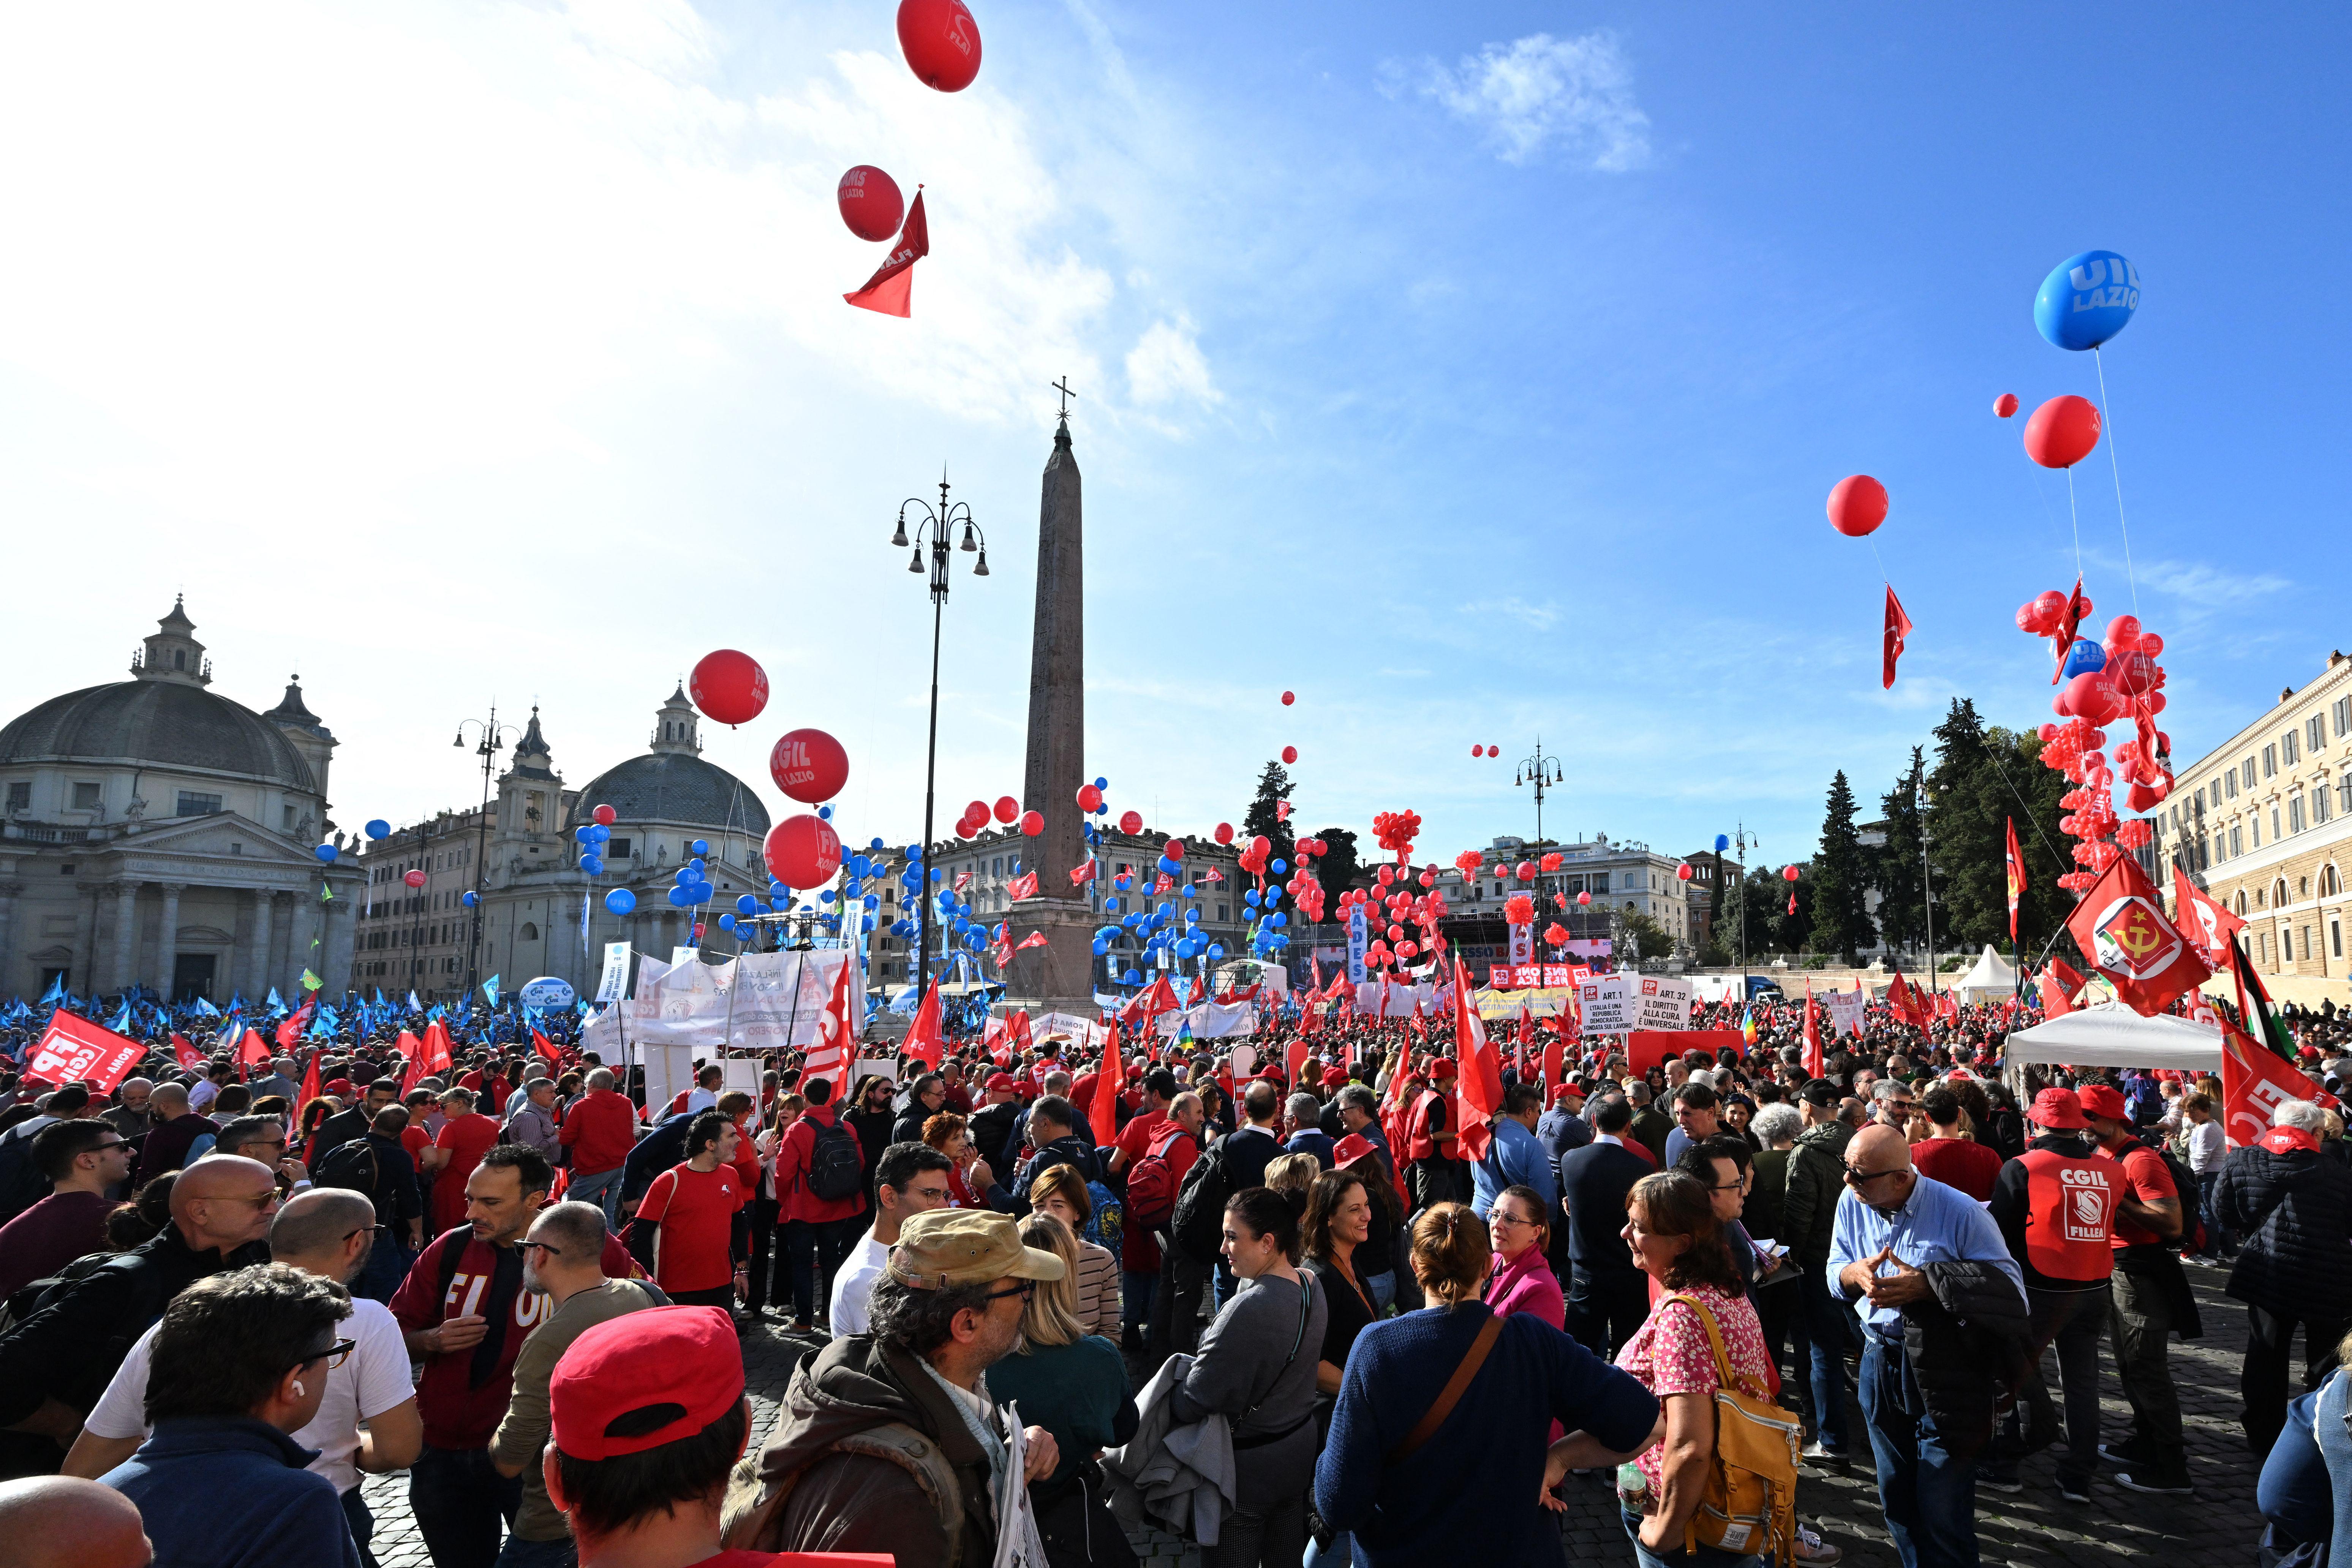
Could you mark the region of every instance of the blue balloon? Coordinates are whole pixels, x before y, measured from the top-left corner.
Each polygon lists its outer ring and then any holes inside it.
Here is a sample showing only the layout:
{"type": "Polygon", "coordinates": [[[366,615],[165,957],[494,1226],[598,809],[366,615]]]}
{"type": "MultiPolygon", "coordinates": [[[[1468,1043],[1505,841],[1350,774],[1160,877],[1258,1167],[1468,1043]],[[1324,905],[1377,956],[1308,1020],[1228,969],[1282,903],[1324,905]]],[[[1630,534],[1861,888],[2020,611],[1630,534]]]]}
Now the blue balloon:
{"type": "Polygon", "coordinates": [[[1108,942],[1097,937],[1091,944],[1092,950],[1095,956],[1105,956],[1110,948],[1108,942]]]}
{"type": "Polygon", "coordinates": [[[617,888],[609,891],[604,900],[604,907],[613,913],[625,916],[633,912],[636,902],[635,896],[632,890],[625,888],[617,888]]]}
{"type": "Polygon", "coordinates": [[[364,831],[368,838],[378,841],[390,837],[392,830],[388,822],[383,819],[372,819],[365,824],[364,831]]]}
{"type": "Polygon", "coordinates": [[[722,931],[733,931],[736,925],[736,917],[731,913],[723,913],[719,916],[718,923],[722,931]]]}
{"type": "Polygon", "coordinates": [[[1279,875],[1286,873],[1287,869],[1286,862],[1281,859],[1275,859],[1270,864],[1269,869],[1273,874],[1279,875]]]}
{"type": "Polygon", "coordinates": [[[864,896],[862,902],[863,908],[869,911],[877,910],[879,907],[879,900],[877,896],[870,893],[864,896]]]}
{"type": "Polygon", "coordinates": [[[833,815],[833,808],[829,805],[822,805],[818,808],[817,815],[821,820],[830,820],[833,815]]]}
{"type": "Polygon", "coordinates": [[[752,895],[745,894],[737,899],[735,908],[740,914],[750,915],[755,913],[758,907],[758,901],[752,895]]]}
{"type": "Polygon", "coordinates": [[[593,842],[593,837],[587,826],[583,826],[575,830],[575,840],[583,845],[593,842]]]}
{"type": "Polygon", "coordinates": [[[2095,673],[2103,670],[2106,661],[2104,647],[2093,637],[2084,635],[2071,644],[2063,668],[2063,678],[2068,679],[2084,673],[2095,673]]]}
{"type": "Polygon", "coordinates": [[[610,841],[611,832],[609,827],[602,824],[591,824],[589,830],[591,840],[600,845],[610,841]]]}
{"type": "Polygon", "coordinates": [[[769,905],[772,910],[778,912],[783,912],[789,910],[791,900],[788,892],[785,896],[772,897],[769,900],[769,905]]]}
{"type": "Polygon", "coordinates": [[[698,857],[706,856],[709,851],[707,841],[702,839],[695,839],[690,846],[693,854],[698,857]]]}
{"type": "Polygon", "coordinates": [[[2053,269],[2041,285],[2033,307],[2035,325],[2048,342],[2062,349],[2079,352],[2093,349],[2116,336],[2131,320],[2140,300],[2140,280],[2135,268],[2123,256],[2110,250],[2092,250],[2076,255],[2053,269]]]}
{"type": "Polygon", "coordinates": [[[1094,782],[1094,786],[1098,790],[1103,790],[1108,787],[1107,778],[1097,777],[1094,782]]]}
{"type": "Polygon", "coordinates": [[[1287,918],[1286,913],[1278,912],[1269,916],[1267,923],[1277,928],[1286,925],[1287,918]]]}
{"type": "Polygon", "coordinates": [[[1140,972],[1131,968],[1126,973],[1122,983],[1129,985],[1139,985],[1143,983],[1140,972]]]}
{"type": "Polygon", "coordinates": [[[1730,847],[1730,840],[1728,836],[1718,834],[1715,840],[1715,850],[1719,856],[1728,851],[1730,847]]]}
{"type": "Polygon", "coordinates": [[[1201,919],[1201,911],[1195,908],[1188,908],[1184,912],[1184,918],[1188,923],[1197,923],[1201,919]]]}
{"type": "Polygon", "coordinates": [[[682,886],[673,886],[667,892],[668,900],[674,907],[684,908],[688,901],[686,889],[682,886]]]}
{"type": "Polygon", "coordinates": [[[929,875],[930,880],[934,883],[943,882],[944,877],[944,871],[935,868],[930,870],[929,875]]]}
{"type": "MultiPolygon", "coordinates": [[[[698,857],[688,861],[688,867],[698,879],[706,875],[707,869],[706,862],[698,857]]],[[[698,850],[700,841],[697,841],[698,850]]]]}
{"type": "Polygon", "coordinates": [[[867,847],[869,852],[876,853],[885,852],[887,848],[886,841],[878,836],[871,839],[867,847]]]}
{"type": "Polygon", "coordinates": [[[469,890],[462,896],[461,901],[463,905],[469,908],[476,907],[479,901],[478,893],[469,890]]]}
{"type": "Polygon", "coordinates": [[[331,864],[336,860],[339,851],[332,843],[321,843],[314,848],[314,855],[320,862],[331,864]]]}
{"type": "Polygon", "coordinates": [[[602,859],[591,852],[582,856],[579,863],[582,869],[591,876],[600,875],[605,868],[602,859]]]}
{"type": "Polygon", "coordinates": [[[1208,956],[1213,960],[1222,960],[1225,955],[1225,949],[1222,943],[1212,943],[1208,950],[1208,956]]]}
{"type": "Polygon", "coordinates": [[[1244,890],[1244,904],[1251,907],[1257,907],[1261,901],[1261,894],[1255,889],[1244,890]]]}

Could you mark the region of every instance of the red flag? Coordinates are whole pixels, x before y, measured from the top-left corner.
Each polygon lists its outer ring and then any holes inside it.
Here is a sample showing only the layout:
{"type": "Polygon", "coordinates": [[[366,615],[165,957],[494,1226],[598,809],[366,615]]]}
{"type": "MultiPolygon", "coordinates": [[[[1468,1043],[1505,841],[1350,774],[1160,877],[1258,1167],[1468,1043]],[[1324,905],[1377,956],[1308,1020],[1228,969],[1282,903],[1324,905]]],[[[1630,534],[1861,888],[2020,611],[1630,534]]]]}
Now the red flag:
{"type": "Polygon", "coordinates": [[[1104,1051],[1102,1067],[1097,1077],[1092,1105],[1088,1108],[1090,1123],[1097,1140],[1114,1140],[1118,1131],[1117,1116],[1119,1092],[1125,1083],[1125,1068],[1120,1056],[1118,1027],[1115,1020],[1108,1027],[1104,1051]]]}
{"type": "Polygon", "coordinates": [[[819,1019],[816,1043],[813,1044],[803,1064],[803,1082],[822,1079],[834,1082],[846,1078],[851,1068],[853,1045],[860,1026],[848,978],[853,965],[845,963],[838,967],[834,988],[825,1010],[819,1019]]]}
{"type": "Polygon", "coordinates": [[[298,1092],[295,1108],[298,1116],[302,1109],[320,1097],[321,1087],[320,1067],[320,1049],[312,1048],[298,1092]]]}
{"type": "Polygon", "coordinates": [[[1096,861],[1091,858],[1070,870],[1069,874],[1073,886],[1081,886],[1094,878],[1096,874],[1096,861]]]}
{"type": "Polygon", "coordinates": [[[1547,1037],[1542,1045],[1542,1070],[1548,1102],[1564,1081],[1563,1057],[1565,1049],[1566,1026],[1570,1019],[1564,1016],[1549,1021],[1551,1026],[1545,1031],[1547,1037]]]}
{"type": "Polygon", "coordinates": [[[398,1036],[397,1047],[405,1057],[407,1064],[401,1088],[401,1093],[404,1100],[408,1093],[415,1089],[425,1075],[423,1065],[423,1047],[412,1033],[404,1029],[398,1036]]]}
{"type": "Polygon", "coordinates": [[[901,1048],[901,1053],[924,1061],[931,1071],[939,1070],[943,1056],[943,1041],[940,982],[935,976],[930,982],[901,1048]]]}
{"type": "Polygon", "coordinates": [[[2320,1092],[2306,1076],[2237,1028],[2224,1026],[2222,1073],[2225,1135],[2231,1147],[2242,1147],[2260,1138],[2272,1125],[2272,1111],[2279,1101],[2291,1099],[2315,1100],[2320,1092]]]}
{"type": "Polygon", "coordinates": [[[561,1054],[541,1031],[532,1029],[532,1039],[535,1051],[551,1064],[558,1064],[561,1060],[561,1054]]]}
{"type": "Polygon", "coordinates": [[[1153,984],[1130,1000],[1119,1012],[1118,1019],[1129,1024],[1148,1026],[1159,1014],[1176,1009],[1177,1002],[1167,975],[1163,972],[1155,981],[1153,984]]]}
{"type": "Polygon", "coordinates": [[[1458,1067],[1457,1099],[1460,1121],[1457,1130],[1462,1147],[1473,1161],[1484,1159],[1492,1136],[1488,1124],[1502,1109],[1503,1094],[1498,1064],[1481,1021],[1470,1000],[1472,988],[1460,959],[1454,958],[1454,1038],[1458,1067]]]}
{"type": "Polygon", "coordinates": [[[1025,1008],[1017,1011],[1012,1017],[1009,1034],[1009,1049],[1017,1052],[1025,1052],[1034,1047],[1031,1021],[1025,1008]]]}
{"type": "Polygon", "coordinates": [[[1802,1026],[1802,1066],[1810,1079],[1822,1079],[1826,1077],[1824,1047],[1820,1033],[1820,1006],[1813,995],[1808,977],[1802,1026]]]}
{"type": "Polygon", "coordinates": [[[1303,1031],[1290,1039],[1285,1060],[1286,1078],[1288,1084],[1294,1089],[1298,1085],[1300,1069],[1310,1053],[1310,1044],[1303,1031]]]}
{"type": "Polygon", "coordinates": [[[258,1065],[268,1063],[270,1059],[269,1050],[257,1031],[249,1026],[241,1038],[235,1056],[235,1060],[241,1065],[258,1065]]]}
{"type": "Polygon", "coordinates": [[[1047,945],[1049,939],[1041,931],[1033,931],[1015,945],[1014,952],[1047,945]]]}
{"type": "Polygon", "coordinates": [[[88,1083],[95,1095],[110,1094],[145,1054],[144,1045],[59,1007],[52,1015],[47,1026],[26,1061],[26,1076],[61,1087],[78,1081],[88,1083]]]}
{"type": "Polygon", "coordinates": [[[2006,850],[2007,899],[2010,933],[2013,943],[2017,941],[2018,918],[2022,893],[2028,885],[2025,868],[2012,818],[2005,817],[2006,850]]]}
{"type": "Polygon", "coordinates": [[[2164,915],[2157,891],[2131,857],[2120,854],[2087,891],[2066,922],[2078,948],[2098,972],[2108,979],[2121,1000],[2145,1017],[2156,1015],[2179,995],[2198,986],[2213,973],[2198,951],[2164,915]]]}
{"type": "Polygon", "coordinates": [[[2045,964],[2038,989],[2045,1017],[2058,1017],[2075,1010],[2075,998],[2080,995],[2087,981],[2062,960],[2053,958],[2045,964]]]}
{"type": "Polygon", "coordinates": [[[1887,584],[1885,616],[1883,658],[1883,689],[1891,689],[1895,680],[1897,661],[1905,648],[1905,640],[1913,629],[1912,624],[1905,614],[1891,584],[1887,584]]]}
{"type": "Polygon", "coordinates": [[[2198,949],[2217,972],[2231,962],[2231,945],[2233,935],[2245,928],[2245,921],[2207,894],[2195,888],[2179,864],[2175,862],[2175,921],[2179,930],[2198,949]]]}
{"type": "Polygon", "coordinates": [[[911,269],[916,260],[929,253],[928,226],[920,186],[909,209],[896,244],[877,271],[858,290],[843,296],[848,303],[867,310],[905,318],[910,314],[911,269]]]}
{"type": "Polygon", "coordinates": [[[276,1042],[281,1049],[289,1049],[295,1046],[315,1013],[316,1000],[314,995],[278,1025],[276,1031],[276,1042]]]}
{"type": "Polygon", "coordinates": [[[2060,628],[2054,638],[2056,659],[2051,684],[2057,685],[2064,669],[2067,655],[2077,637],[2077,628],[2083,616],[2090,610],[2090,605],[2082,595],[2082,582],[2079,575],[2063,611],[2060,628]]]}
{"type": "Polygon", "coordinates": [[[178,1064],[183,1070],[200,1073],[206,1069],[206,1058],[182,1035],[174,1031],[170,1038],[178,1064]]]}
{"type": "Polygon", "coordinates": [[[968,870],[959,872],[953,884],[953,890],[958,893],[962,892],[970,886],[973,874],[968,870]]]}
{"type": "Polygon", "coordinates": [[[1015,877],[1008,883],[1007,891],[1009,900],[1015,902],[1035,898],[1038,894],[1039,879],[1036,872],[1032,871],[1015,877]]]}

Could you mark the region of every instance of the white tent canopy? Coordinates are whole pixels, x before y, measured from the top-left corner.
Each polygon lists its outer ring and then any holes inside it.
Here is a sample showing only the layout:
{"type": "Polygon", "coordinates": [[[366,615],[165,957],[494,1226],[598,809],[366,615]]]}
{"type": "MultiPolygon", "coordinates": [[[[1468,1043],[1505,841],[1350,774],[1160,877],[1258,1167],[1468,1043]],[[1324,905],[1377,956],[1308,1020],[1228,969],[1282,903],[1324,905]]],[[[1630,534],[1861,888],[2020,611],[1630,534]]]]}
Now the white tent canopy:
{"type": "Polygon", "coordinates": [[[1988,942],[1976,963],[1968,973],[1951,984],[1948,989],[1970,1000],[1984,996],[2014,994],[2018,972],[2000,957],[1993,946],[1988,942]]]}
{"type": "Polygon", "coordinates": [[[2004,1052],[2011,1064],[2025,1063],[2174,1069],[2189,1072],[2220,1072],[2222,1056],[2221,1037],[2217,1031],[2167,1014],[2146,1018],[2112,1000],[2074,1012],[2008,1036],[2004,1052]]]}

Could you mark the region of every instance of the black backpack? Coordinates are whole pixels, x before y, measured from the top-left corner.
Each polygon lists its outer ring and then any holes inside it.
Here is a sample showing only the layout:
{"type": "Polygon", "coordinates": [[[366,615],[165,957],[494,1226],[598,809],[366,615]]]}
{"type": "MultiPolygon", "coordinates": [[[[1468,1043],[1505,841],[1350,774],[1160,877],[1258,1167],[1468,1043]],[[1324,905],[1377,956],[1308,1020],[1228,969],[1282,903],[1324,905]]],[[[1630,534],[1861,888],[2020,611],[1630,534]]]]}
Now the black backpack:
{"type": "Polygon", "coordinates": [[[1231,1194],[1231,1179],[1223,1165],[1224,1139],[1221,1139],[1202,1153],[1187,1173],[1173,1211],[1171,1236],[1176,1245],[1198,1263],[1210,1264],[1217,1258],[1222,1238],[1223,1205],[1231,1194]]]}
{"type": "Polygon", "coordinates": [[[805,1177],[808,1189],[814,1197],[826,1202],[839,1202],[861,1194],[865,1184],[862,1150],[856,1133],[837,1115],[830,1124],[809,1119],[814,1142],[805,1177]]]}
{"type": "Polygon", "coordinates": [[[321,1155],[311,1178],[313,1186],[350,1189],[373,1199],[380,1173],[377,1152],[370,1139],[364,1137],[337,1145],[321,1155]]]}
{"type": "Polygon", "coordinates": [[[2173,1183],[2181,1211],[2181,1228],[2179,1235],[2163,1245],[2185,1253],[2200,1253],[2205,1249],[2206,1240],[2201,1219],[2199,1183],[2187,1165],[2162,1142],[2134,1138],[2133,1144],[2155,1152],[2164,1163],[2173,1183]]]}

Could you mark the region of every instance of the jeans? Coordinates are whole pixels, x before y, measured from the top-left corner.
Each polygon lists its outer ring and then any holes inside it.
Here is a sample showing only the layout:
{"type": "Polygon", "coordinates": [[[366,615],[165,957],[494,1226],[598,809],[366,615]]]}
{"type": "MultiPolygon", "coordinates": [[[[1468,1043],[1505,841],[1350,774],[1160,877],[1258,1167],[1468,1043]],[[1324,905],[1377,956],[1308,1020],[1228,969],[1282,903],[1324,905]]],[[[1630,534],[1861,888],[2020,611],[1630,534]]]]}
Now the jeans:
{"type": "Polygon", "coordinates": [[[576,1543],[570,1538],[547,1542],[526,1541],[509,1533],[493,1568],[577,1568],[576,1543]]]}
{"type": "Polygon", "coordinates": [[[2201,1217],[2207,1232],[2205,1251],[2200,1256],[2210,1257],[2234,1253],[2238,1238],[2221,1224],[2214,1196],[2221,1175],[2219,1169],[2197,1174],[2201,1217]]]}
{"type": "Polygon", "coordinates": [[[1745,1568],[1748,1565],[1761,1565],[1761,1554],[1734,1554],[1717,1548],[1702,1545],[1694,1551],[1678,1542],[1666,1552],[1654,1552],[1643,1544],[1638,1534],[1645,1516],[1623,1511],[1620,1516],[1640,1568],[1745,1568]]]}
{"type": "Polygon", "coordinates": [[[1384,1317],[1396,1299],[1397,1289],[1397,1273],[1392,1268],[1365,1278],[1363,1283],[1374,1304],[1377,1317],[1384,1317]]]}
{"type": "Polygon", "coordinates": [[[835,1274],[867,1227],[867,1215],[862,1211],[858,1215],[829,1221],[788,1221],[783,1228],[793,1296],[794,1322],[812,1322],[812,1301],[829,1315],[829,1301],[835,1274]]]}
{"type": "Polygon", "coordinates": [[[1151,1322],[1157,1285],[1160,1277],[1158,1271],[1141,1271],[1123,1268],[1121,1272],[1122,1289],[1122,1328],[1139,1335],[1151,1322]]]}
{"type": "Polygon", "coordinates": [[[2119,1268],[2113,1278],[2109,1325],[2119,1379],[2133,1411],[2133,1429],[2126,1447],[2146,1459],[2149,1470],[2158,1478],[2185,1481],[2187,1473],[2180,1407],[2168,1369],[2168,1341],[2172,1329],[2172,1310],[2162,1270],[2179,1270],[2179,1265],[2168,1256],[2154,1258],[2155,1275],[2119,1268]]]}
{"type": "MultiPolygon", "coordinates": [[[[2066,1292],[2028,1288],[2032,1371],[2021,1394],[2044,1411],[2051,1401],[2042,1372],[2043,1352],[2054,1343],[2057,1349],[2065,1415],[2066,1447],[2055,1464],[2060,1483],[2086,1484],[2098,1466],[2100,1336],[2109,1319],[2110,1288],[2104,1282],[2092,1290],[2066,1292]]],[[[1987,1467],[2003,1479],[2015,1479],[2017,1461],[2009,1459],[1987,1467]]]]}
{"type": "Polygon", "coordinates": [[[1862,1360],[1860,1396],[1873,1453],[1884,1515],[1904,1568],[1975,1568],[1979,1560],[1974,1523],[1975,1472],[1972,1460],[1957,1458],[1946,1447],[1912,1380],[1902,1348],[1869,1334],[1862,1360]]]}
{"type": "Polygon", "coordinates": [[[370,1548],[373,1523],[373,1515],[362,1498],[360,1487],[354,1486],[352,1489],[341,1494],[341,1505],[363,1568],[379,1568],[370,1548]]]}
{"type": "Polygon", "coordinates": [[[1255,1510],[1235,1509],[1224,1515],[1217,1545],[1202,1549],[1202,1568],[1301,1568],[1307,1542],[1304,1493],[1282,1503],[1255,1510]]]}
{"type": "Polygon", "coordinates": [[[2334,1521],[2332,1542],[2352,1542],[2352,1430],[2347,1430],[2347,1377],[2340,1371],[2330,1379],[2317,1401],[2313,1430],[2330,1478],[2334,1521]]]}
{"type": "Polygon", "coordinates": [[[398,1233],[392,1226],[378,1226],[368,1257],[352,1288],[352,1295],[387,1304],[409,1270],[414,1257],[399,1238],[398,1233]]]}
{"type": "Polygon", "coordinates": [[[1596,1270],[1579,1266],[1574,1268],[1565,1306],[1565,1327],[1568,1333],[1601,1359],[1612,1360],[1648,1314],[1647,1277],[1634,1269],[1596,1270]]]}
{"type": "Polygon", "coordinates": [[[593,1203],[604,1210],[608,1226],[617,1225],[617,1206],[625,1166],[616,1166],[605,1171],[585,1175],[573,1172],[567,1180],[566,1200],[593,1203]]]}
{"type": "Polygon", "coordinates": [[[1828,1284],[1825,1261],[1803,1265],[1798,1288],[1803,1293],[1801,1307],[1791,1319],[1799,1368],[1806,1373],[1805,1387],[1810,1391],[1818,1442],[1832,1453],[1845,1453],[1850,1445],[1844,1354],[1860,1327],[1853,1308],[1828,1284]]]}
{"type": "Polygon", "coordinates": [[[412,1511],[435,1568],[493,1568],[499,1552],[502,1526],[510,1526],[521,1496],[521,1477],[502,1478],[494,1469],[487,1449],[452,1449],[425,1446],[410,1469],[410,1500],[412,1511]]]}
{"type": "Polygon", "coordinates": [[[2242,1369],[2242,1425],[2251,1447],[2258,1457],[2266,1457],[2285,1423],[2288,1370],[2294,1329],[2300,1321],[2305,1335],[2305,1391],[2320,1386],[2337,1367],[2335,1351],[2347,1326],[2344,1319],[2284,1319],[2259,1307],[2249,1307],[2248,1343],[2242,1369]]]}
{"type": "Polygon", "coordinates": [[[765,1309],[772,1293],[772,1273],[779,1205],[775,1199],[755,1198],[750,1206],[747,1310],[755,1316],[765,1309]]]}

